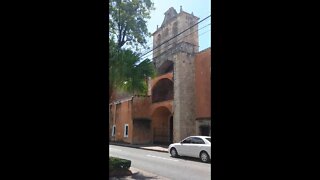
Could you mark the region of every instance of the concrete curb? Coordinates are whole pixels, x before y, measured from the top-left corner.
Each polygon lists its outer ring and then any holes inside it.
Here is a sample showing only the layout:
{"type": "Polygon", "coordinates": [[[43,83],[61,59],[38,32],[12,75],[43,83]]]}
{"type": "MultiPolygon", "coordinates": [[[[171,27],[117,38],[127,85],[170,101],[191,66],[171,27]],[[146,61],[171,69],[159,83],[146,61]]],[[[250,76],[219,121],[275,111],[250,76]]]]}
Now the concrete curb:
{"type": "Polygon", "coordinates": [[[119,177],[109,177],[110,180],[126,180],[143,179],[156,179],[165,180],[169,180],[169,179],[159,175],[139,169],[138,169],[134,167],[130,167],[130,169],[129,169],[132,173],[132,175],[119,177]]]}
{"type": "Polygon", "coordinates": [[[154,179],[169,180],[169,179],[159,175],[139,169],[132,167],[130,167],[131,172],[132,170],[133,175],[130,177],[132,178],[134,177],[134,179],[138,179],[139,177],[139,176],[135,177],[137,174],[141,174],[140,176],[142,176],[141,180],[142,179],[154,179]]]}
{"type": "Polygon", "coordinates": [[[142,147],[134,145],[128,144],[114,143],[109,142],[109,145],[114,145],[128,147],[139,149],[149,150],[151,151],[155,151],[159,152],[168,153],[168,152],[167,148],[166,150],[162,149],[164,150],[160,149],[152,149],[152,147],[150,148],[146,147],[142,147]]]}

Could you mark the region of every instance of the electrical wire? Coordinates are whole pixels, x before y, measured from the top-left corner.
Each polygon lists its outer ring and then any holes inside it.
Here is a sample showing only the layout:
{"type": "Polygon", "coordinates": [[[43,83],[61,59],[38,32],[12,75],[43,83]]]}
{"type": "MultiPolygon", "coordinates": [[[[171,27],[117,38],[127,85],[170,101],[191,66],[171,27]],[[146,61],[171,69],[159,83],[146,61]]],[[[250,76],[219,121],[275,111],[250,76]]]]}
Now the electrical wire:
{"type": "MultiPolygon", "coordinates": [[[[210,23],[206,25],[201,28],[190,33],[183,37],[182,37],[176,41],[179,41],[189,36],[194,33],[199,31],[204,28],[212,24],[210,23]]],[[[174,43],[166,44],[166,46],[169,46],[175,43],[173,42],[174,43]]],[[[157,49],[159,50],[155,51],[156,54],[158,52],[162,49],[157,49]]],[[[149,54],[151,52],[144,54],[145,55],[149,54]]],[[[139,57],[141,58],[144,56],[139,57]]],[[[200,38],[200,35],[199,36],[200,38]]]]}
{"type": "Polygon", "coordinates": [[[193,27],[197,25],[208,18],[212,16],[210,15],[200,21],[196,23],[188,28],[179,33],[171,38],[165,41],[156,47],[144,54],[139,57],[140,58],[149,53],[160,47],[171,40],[185,32],[193,27]]]}
{"type": "MultiPolygon", "coordinates": [[[[211,31],[211,29],[199,35],[199,37],[205,34],[206,33],[211,31]]],[[[153,60],[152,61],[157,58],[161,56],[160,54],[159,56],[157,56],[149,59],[153,60]]],[[[150,57],[151,56],[153,55],[151,53],[150,55],[145,57],[146,58],[150,57]]],[[[171,45],[171,44],[170,43],[170,45],[171,45]]],[[[169,45],[168,44],[168,46],[169,46],[169,45]]],[[[143,60],[142,59],[142,61],[143,61],[143,60]]]]}

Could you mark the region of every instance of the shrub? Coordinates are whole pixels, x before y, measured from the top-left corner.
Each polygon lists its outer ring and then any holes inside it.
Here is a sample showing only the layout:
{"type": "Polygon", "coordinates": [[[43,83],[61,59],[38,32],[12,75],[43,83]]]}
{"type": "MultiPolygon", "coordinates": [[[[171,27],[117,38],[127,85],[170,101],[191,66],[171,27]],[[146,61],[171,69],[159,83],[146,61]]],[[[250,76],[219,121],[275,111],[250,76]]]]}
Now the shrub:
{"type": "Polygon", "coordinates": [[[109,157],[109,169],[110,171],[122,169],[129,169],[131,165],[131,161],[129,160],[113,157],[109,157]]]}

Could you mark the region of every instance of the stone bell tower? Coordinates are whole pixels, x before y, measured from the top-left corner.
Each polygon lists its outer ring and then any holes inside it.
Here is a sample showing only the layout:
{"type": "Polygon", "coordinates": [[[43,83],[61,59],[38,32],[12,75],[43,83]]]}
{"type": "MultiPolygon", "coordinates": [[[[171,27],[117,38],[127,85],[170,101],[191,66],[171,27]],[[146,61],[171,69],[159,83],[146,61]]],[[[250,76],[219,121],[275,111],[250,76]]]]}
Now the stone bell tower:
{"type": "Polygon", "coordinates": [[[196,133],[195,129],[195,91],[194,87],[195,77],[195,69],[194,65],[195,53],[199,52],[198,31],[198,25],[194,25],[198,22],[199,18],[189,13],[183,11],[181,5],[179,14],[172,6],[164,14],[165,16],[162,24],[153,34],[153,48],[157,48],[153,52],[153,59],[158,75],[162,75],[173,71],[173,82],[174,84],[173,89],[174,93],[173,106],[173,141],[177,142],[189,135],[193,135],[196,133]]]}

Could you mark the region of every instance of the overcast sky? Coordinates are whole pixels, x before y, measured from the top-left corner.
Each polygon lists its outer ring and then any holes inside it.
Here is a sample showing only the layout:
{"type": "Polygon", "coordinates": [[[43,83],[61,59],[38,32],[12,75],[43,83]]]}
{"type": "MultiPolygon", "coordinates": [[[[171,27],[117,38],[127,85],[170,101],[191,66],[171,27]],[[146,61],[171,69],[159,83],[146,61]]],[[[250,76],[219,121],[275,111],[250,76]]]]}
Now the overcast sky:
{"type": "MultiPolygon", "coordinates": [[[[164,13],[172,6],[179,14],[180,10],[180,6],[182,6],[182,10],[186,12],[191,13],[200,18],[199,21],[200,21],[210,15],[211,15],[211,0],[152,0],[154,3],[155,10],[151,11],[151,18],[147,22],[148,30],[152,33],[156,31],[157,25],[160,27],[164,19],[164,13]]],[[[207,25],[211,23],[211,17],[198,24],[199,47],[199,51],[211,47],[211,25],[207,25]]],[[[152,37],[147,41],[152,49],[152,37]]],[[[152,52],[145,57],[152,58],[152,52]]]]}

